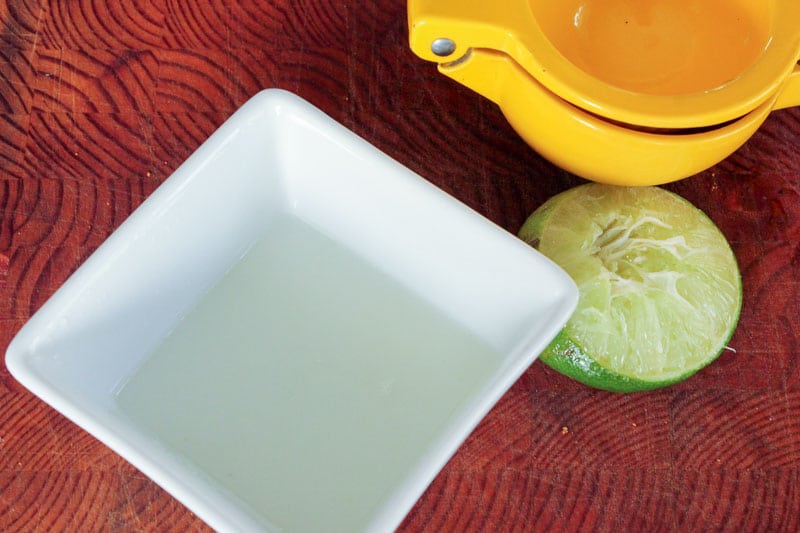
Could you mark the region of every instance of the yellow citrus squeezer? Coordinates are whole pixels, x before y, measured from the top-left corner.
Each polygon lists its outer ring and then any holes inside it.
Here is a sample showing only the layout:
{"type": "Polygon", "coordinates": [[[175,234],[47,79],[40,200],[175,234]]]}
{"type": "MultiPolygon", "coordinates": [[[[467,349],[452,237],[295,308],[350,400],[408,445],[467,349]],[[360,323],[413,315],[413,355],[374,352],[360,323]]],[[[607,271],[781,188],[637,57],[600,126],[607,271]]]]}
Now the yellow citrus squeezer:
{"type": "Polygon", "coordinates": [[[513,127],[536,150],[563,168],[594,181],[631,185],[661,184],[692,175],[726,158],[755,132],[772,110],[800,104],[800,2],[796,0],[652,0],[644,3],[627,0],[509,0],[493,3],[471,0],[408,0],[410,48],[420,57],[437,63],[443,73],[497,103],[513,127]]]}

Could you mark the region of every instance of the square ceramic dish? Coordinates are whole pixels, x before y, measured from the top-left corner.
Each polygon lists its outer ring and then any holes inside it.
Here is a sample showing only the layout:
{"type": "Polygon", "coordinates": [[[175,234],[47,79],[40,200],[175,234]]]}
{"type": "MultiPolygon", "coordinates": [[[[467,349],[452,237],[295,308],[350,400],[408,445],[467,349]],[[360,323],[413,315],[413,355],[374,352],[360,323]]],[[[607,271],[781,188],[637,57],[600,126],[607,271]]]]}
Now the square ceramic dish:
{"type": "Polygon", "coordinates": [[[265,90],[243,106],[158,188],[37,312],[13,340],[7,352],[7,367],[23,385],[120,454],[218,530],[388,531],[394,529],[463,440],[562,327],[577,304],[577,290],[567,275],[543,256],[394,161],[298,97],[279,90],[265,90]]]}

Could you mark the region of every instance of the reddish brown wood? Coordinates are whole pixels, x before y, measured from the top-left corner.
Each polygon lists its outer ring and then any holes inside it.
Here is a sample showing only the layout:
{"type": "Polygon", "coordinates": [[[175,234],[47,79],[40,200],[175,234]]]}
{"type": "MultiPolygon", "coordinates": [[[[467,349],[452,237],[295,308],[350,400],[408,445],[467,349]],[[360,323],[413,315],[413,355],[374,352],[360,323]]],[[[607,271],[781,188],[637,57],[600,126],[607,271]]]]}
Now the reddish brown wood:
{"type": "MultiPolygon", "coordinates": [[[[112,231],[236,108],[263,87],[279,87],[294,91],[423,176],[513,233],[533,209],[554,194],[582,181],[543,160],[517,137],[495,105],[439,75],[433,65],[420,61],[408,50],[404,1],[259,0],[98,2],[90,0],[0,0],[0,348],[4,351],[16,331],[112,231]]],[[[476,429],[406,518],[402,531],[527,531],[544,530],[647,531],[724,530],[797,531],[800,525],[800,244],[800,108],[775,111],[750,141],[725,161],[698,175],[668,186],[706,211],[731,241],[743,271],[744,306],[739,328],[719,360],[689,381],[664,390],[627,396],[592,391],[535,363],[476,429]]],[[[206,531],[206,525],[108,449],[27,392],[0,365],[0,531],[206,531]]]]}

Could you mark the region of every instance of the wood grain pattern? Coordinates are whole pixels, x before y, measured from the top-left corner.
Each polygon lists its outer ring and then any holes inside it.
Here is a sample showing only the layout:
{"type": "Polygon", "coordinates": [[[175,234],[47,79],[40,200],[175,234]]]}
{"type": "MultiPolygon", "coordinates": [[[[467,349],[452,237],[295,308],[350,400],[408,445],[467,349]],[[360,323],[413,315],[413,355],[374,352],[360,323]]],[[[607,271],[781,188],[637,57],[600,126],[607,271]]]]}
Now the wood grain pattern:
{"type": "Polygon", "coordinates": [[[160,6],[160,2],[149,0],[142,0],[135,2],[99,2],[92,0],[49,0],[40,3],[42,23],[38,34],[40,47],[48,49],[91,50],[103,49],[121,51],[146,49],[166,45],[165,37],[167,30],[164,23],[165,15],[160,6]]]}
{"type": "MultiPolygon", "coordinates": [[[[24,322],[143,200],[236,109],[263,87],[279,87],[296,92],[384,151],[509,231],[516,232],[530,212],[551,196],[583,181],[549,164],[521,141],[494,105],[445,78],[408,51],[404,1],[266,0],[104,2],[95,0],[0,0],[0,347],[4,350],[24,322]]],[[[668,186],[708,213],[730,240],[743,272],[744,306],[738,330],[720,359],[692,379],[665,390],[625,397],[591,390],[534,363],[469,437],[405,519],[400,531],[800,531],[800,132],[800,107],[774,112],[748,143],[718,166],[668,186]]],[[[0,364],[0,531],[208,531],[207,526],[149,479],[21,387],[0,364]]]]}

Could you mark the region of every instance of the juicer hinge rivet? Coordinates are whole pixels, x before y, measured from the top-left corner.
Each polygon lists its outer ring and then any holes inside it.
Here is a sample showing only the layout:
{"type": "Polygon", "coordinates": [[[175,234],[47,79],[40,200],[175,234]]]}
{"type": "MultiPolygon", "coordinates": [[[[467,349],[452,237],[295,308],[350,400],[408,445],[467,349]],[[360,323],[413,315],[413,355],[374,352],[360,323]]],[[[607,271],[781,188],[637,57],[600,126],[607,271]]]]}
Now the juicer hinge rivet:
{"type": "Polygon", "coordinates": [[[442,57],[448,56],[452,54],[455,50],[456,46],[455,42],[450,39],[444,38],[438,38],[432,42],[431,47],[431,51],[436,55],[442,57]]]}

